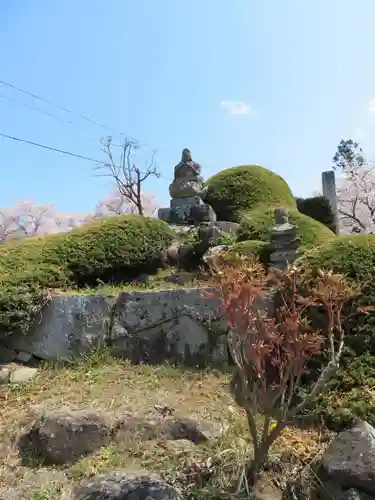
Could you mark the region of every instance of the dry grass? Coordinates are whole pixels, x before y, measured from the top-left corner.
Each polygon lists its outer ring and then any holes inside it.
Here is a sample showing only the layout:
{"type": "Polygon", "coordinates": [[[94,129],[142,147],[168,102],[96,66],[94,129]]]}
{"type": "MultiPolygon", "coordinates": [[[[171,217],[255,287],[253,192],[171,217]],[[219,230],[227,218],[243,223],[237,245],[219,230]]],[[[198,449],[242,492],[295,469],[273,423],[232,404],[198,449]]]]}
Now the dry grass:
{"type": "MultiPolygon", "coordinates": [[[[236,408],[227,390],[229,375],[211,371],[197,371],[164,366],[131,366],[127,363],[114,360],[104,350],[94,354],[74,367],[46,366],[32,382],[22,386],[7,386],[0,389],[0,464],[0,496],[10,490],[20,492],[20,498],[31,500],[65,500],[72,484],[88,476],[116,468],[146,469],[162,473],[166,479],[199,482],[207,471],[213,470],[212,477],[196,498],[213,498],[210,492],[228,488],[234,485],[249,451],[247,430],[242,412],[236,408]],[[66,468],[43,468],[35,469],[22,467],[15,444],[17,438],[41,411],[65,408],[72,410],[93,410],[118,419],[128,411],[142,417],[153,413],[155,404],[174,408],[176,415],[221,422],[229,424],[229,431],[216,441],[198,446],[167,442],[162,440],[143,442],[133,436],[125,442],[105,446],[93,456],[83,458],[73,466],[66,468]]],[[[288,428],[275,446],[274,454],[298,454],[308,463],[322,449],[327,437],[317,430],[304,431],[288,428]]]]}

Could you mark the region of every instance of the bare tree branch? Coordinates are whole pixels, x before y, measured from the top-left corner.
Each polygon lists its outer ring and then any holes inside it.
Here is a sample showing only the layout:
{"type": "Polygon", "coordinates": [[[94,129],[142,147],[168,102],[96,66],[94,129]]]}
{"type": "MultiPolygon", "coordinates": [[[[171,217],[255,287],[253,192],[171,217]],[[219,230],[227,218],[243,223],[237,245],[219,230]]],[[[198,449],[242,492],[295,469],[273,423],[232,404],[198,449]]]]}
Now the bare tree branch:
{"type": "Polygon", "coordinates": [[[138,142],[132,139],[125,138],[121,144],[114,144],[111,136],[101,140],[103,146],[102,151],[105,155],[107,159],[106,163],[95,168],[97,169],[105,169],[108,174],[98,174],[111,177],[115,181],[120,194],[131,206],[135,207],[136,211],[139,215],[144,215],[145,212],[143,204],[142,195],[143,184],[148,178],[153,177],[159,178],[160,175],[154,163],[155,151],[151,153],[150,159],[146,161],[143,169],[135,163],[134,152],[140,149],[138,142]],[[114,157],[114,148],[120,149],[119,161],[117,163],[114,157]]]}

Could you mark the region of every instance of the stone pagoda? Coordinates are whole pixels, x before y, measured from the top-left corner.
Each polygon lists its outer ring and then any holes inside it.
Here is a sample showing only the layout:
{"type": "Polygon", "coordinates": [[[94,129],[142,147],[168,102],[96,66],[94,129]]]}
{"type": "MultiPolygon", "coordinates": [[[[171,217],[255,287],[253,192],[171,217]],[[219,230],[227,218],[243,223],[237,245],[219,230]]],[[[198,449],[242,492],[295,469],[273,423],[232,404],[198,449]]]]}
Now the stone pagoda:
{"type": "Polygon", "coordinates": [[[289,222],[288,211],[282,207],[275,210],[275,221],[276,225],[271,229],[271,246],[270,267],[281,269],[286,269],[288,264],[292,264],[298,256],[298,249],[300,245],[300,240],[297,236],[297,227],[289,222]]]}
{"type": "Polygon", "coordinates": [[[191,225],[216,221],[216,215],[211,206],[204,203],[202,199],[205,195],[207,189],[201,176],[201,169],[200,165],[192,160],[190,149],[183,149],[181,160],[174,168],[174,179],[169,188],[171,199],[169,208],[161,208],[158,212],[158,218],[171,224],[182,225],[191,225]]]}

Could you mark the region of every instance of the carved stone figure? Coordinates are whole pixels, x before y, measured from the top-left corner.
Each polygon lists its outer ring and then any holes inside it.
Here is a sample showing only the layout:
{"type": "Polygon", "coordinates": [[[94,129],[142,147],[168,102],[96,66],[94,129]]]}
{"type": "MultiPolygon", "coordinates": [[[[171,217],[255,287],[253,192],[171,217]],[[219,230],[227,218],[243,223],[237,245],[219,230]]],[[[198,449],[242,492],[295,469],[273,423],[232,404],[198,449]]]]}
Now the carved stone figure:
{"type": "Polygon", "coordinates": [[[204,181],[200,174],[201,168],[199,164],[193,161],[190,150],[185,148],[182,153],[181,161],[174,169],[174,180],[169,188],[170,195],[172,199],[198,196],[202,198],[206,192],[206,188],[204,185],[204,181]]]}
{"type": "Polygon", "coordinates": [[[207,189],[201,176],[201,169],[200,165],[192,160],[192,156],[190,150],[186,148],[182,151],[181,160],[174,168],[174,179],[169,187],[169,191],[171,198],[170,209],[159,209],[158,215],[160,219],[173,223],[186,223],[205,222],[216,221],[216,216],[211,207],[203,202],[202,198],[205,196],[207,189]]]}
{"type": "Polygon", "coordinates": [[[176,179],[182,177],[196,177],[200,176],[201,170],[201,166],[197,163],[193,161],[191,153],[189,149],[185,148],[182,153],[181,160],[179,164],[175,166],[174,173],[174,178],[176,179]]]}

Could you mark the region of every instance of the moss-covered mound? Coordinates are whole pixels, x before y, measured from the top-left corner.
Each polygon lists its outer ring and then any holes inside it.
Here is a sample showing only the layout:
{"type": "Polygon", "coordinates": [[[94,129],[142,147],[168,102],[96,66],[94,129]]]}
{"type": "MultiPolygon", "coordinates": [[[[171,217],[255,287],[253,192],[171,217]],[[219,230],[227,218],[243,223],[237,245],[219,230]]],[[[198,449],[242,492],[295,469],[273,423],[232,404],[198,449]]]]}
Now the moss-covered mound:
{"type": "Polygon", "coordinates": [[[330,383],[329,391],[320,398],[318,408],[312,408],[312,415],[318,418],[322,415],[328,422],[339,426],[348,423],[357,418],[368,420],[373,426],[375,423],[375,313],[363,314],[357,314],[358,307],[365,306],[375,306],[375,236],[353,236],[337,237],[328,241],[323,245],[311,250],[298,260],[300,264],[316,270],[321,269],[333,270],[357,281],[362,285],[362,291],[359,297],[346,307],[345,315],[346,345],[346,351],[339,372],[330,383]]]}
{"type": "MultiPolygon", "coordinates": [[[[239,230],[237,234],[238,241],[257,240],[269,242],[270,238],[270,231],[275,224],[274,213],[274,207],[261,206],[249,212],[242,218],[239,230]]],[[[290,221],[298,227],[298,235],[301,241],[301,249],[303,250],[326,242],[335,237],[334,233],[324,225],[313,219],[299,212],[295,209],[289,209],[290,221]]]]}
{"type": "Polygon", "coordinates": [[[7,243],[0,247],[0,335],[5,335],[17,329],[26,331],[29,324],[39,312],[48,297],[47,289],[55,288],[93,286],[101,282],[117,282],[133,278],[143,272],[154,272],[161,263],[167,247],[172,242],[173,236],[168,225],[159,220],[133,215],[108,217],[92,222],[70,232],[7,243]]]}
{"type": "Polygon", "coordinates": [[[223,170],[206,181],[208,191],[205,199],[206,203],[210,204],[216,213],[219,220],[225,220],[238,222],[244,213],[260,204],[272,205],[295,208],[296,202],[288,185],[280,176],[267,169],[260,166],[250,165],[246,166],[239,166],[223,170]]]}

